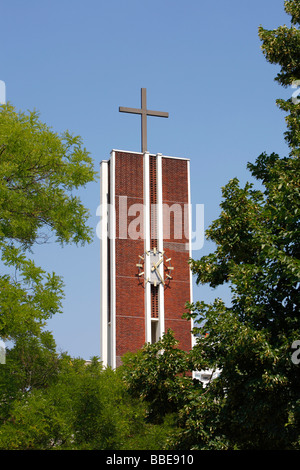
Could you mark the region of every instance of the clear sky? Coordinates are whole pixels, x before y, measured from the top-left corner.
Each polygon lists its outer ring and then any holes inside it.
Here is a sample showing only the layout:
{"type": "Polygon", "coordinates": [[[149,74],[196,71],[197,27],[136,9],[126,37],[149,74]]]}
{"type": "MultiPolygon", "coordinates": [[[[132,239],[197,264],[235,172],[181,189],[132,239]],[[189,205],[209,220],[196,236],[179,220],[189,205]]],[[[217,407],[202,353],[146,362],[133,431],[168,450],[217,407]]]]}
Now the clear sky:
{"type": "MultiPolygon", "coordinates": [[[[0,79],[6,82],[6,98],[21,111],[37,109],[41,120],[58,132],[66,130],[81,136],[93,159],[98,172],[100,160],[109,158],[111,149],[140,150],[140,117],[117,112],[119,106],[140,107],[140,88],[147,87],[147,104],[149,109],[168,111],[170,119],[148,118],[148,150],[153,153],[191,158],[191,193],[193,205],[205,204],[205,229],[218,216],[222,188],[232,177],[238,177],[243,185],[250,177],[245,165],[264,151],[286,154],[287,150],[283,136],[285,130],[284,113],[276,107],[275,98],[291,96],[294,90],[281,88],[274,80],[278,67],[267,63],[260,49],[258,34],[259,24],[271,30],[282,24],[290,24],[289,16],[284,13],[283,0],[80,0],[2,0],[0,7],[0,42],[1,46],[0,79]]],[[[65,286],[64,312],[49,321],[48,328],[52,330],[59,350],[68,351],[72,356],[88,358],[100,354],[100,305],[99,282],[100,257],[96,226],[99,221],[96,212],[99,202],[99,180],[78,193],[90,211],[90,224],[94,231],[94,243],[84,247],[68,246],[63,249],[54,243],[35,248],[35,259],[43,267],[64,277],[65,286]]],[[[228,290],[194,286],[194,300],[213,300],[217,295],[228,299],[228,290]]],[[[193,257],[198,258],[214,248],[206,241],[203,248],[194,252],[193,257]]]]}

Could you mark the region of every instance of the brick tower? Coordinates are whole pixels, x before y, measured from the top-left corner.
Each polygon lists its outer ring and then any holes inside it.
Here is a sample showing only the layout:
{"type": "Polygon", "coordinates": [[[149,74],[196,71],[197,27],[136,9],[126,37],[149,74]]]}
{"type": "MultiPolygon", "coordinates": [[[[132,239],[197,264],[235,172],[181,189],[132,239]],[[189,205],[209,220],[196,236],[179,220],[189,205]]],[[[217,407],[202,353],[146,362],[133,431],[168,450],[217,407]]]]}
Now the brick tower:
{"type": "MultiPolygon", "coordinates": [[[[140,349],[145,342],[155,343],[170,327],[183,350],[188,350],[192,348],[191,323],[181,318],[185,308],[185,303],[192,300],[192,283],[188,260],[191,255],[190,180],[190,159],[149,154],[145,149],[145,127],[142,120],[142,153],[136,152],[113,150],[109,159],[101,162],[100,170],[101,192],[101,221],[99,234],[101,243],[101,359],[104,364],[114,368],[119,366],[124,353],[140,349]]],[[[120,108],[120,111],[165,117],[167,113],[153,114],[158,112],[146,110],[145,89],[142,89],[142,109],[120,108]]]]}

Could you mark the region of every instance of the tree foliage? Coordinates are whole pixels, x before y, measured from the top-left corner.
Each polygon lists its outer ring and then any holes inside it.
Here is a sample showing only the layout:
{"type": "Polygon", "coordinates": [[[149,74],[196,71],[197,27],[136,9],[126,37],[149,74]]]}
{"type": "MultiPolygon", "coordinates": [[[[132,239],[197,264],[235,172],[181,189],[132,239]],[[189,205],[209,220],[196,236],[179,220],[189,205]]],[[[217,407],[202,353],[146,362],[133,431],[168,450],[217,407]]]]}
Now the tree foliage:
{"type": "Polygon", "coordinates": [[[37,112],[18,113],[11,104],[0,106],[0,306],[0,339],[12,341],[6,351],[6,364],[0,366],[0,425],[12,418],[10,414],[17,402],[21,408],[26,402],[28,396],[51,385],[59,372],[58,359],[55,342],[51,333],[45,330],[48,318],[61,311],[64,293],[62,279],[54,273],[48,273],[30,258],[30,250],[34,248],[34,243],[43,243],[54,237],[60,243],[83,243],[91,241],[91,229],[87,226],[88,212],[74,192],[95,178],[92,160],[79,137],[72,136],[68,131],[60,136],[39,120],[37,112]]]}
{"type": "Polygon", "coordinates": [[[61,309],[61,301],[63,297],[63,281],[54,273],[48,273],[34,263],[28,256],[28,251],[36,243],[42,243],[54,236],[59,243],[84,243],[91,240],[91,229],[87,226],[88,212],[73,191],[94,180],[95,176],[92,159],[82,144],[81,138],[71,135],[68,131],[60,135],[54,132],[45,124],[41,122],[36,112],[18,113],[11,104],[0,106],[0,254],[2,263],[0,274],[0,304],[1,308],[0,327],[0,338],[14,340],[23,335],[39,335],[45,325],[46,320],[61,309]]]}
{"type": "Polygon", "coordinates": [[[190,374],[186,377],[186,372],[190,367],[189,358],[188,354],[178,348],[178,342],[174,337],[172,331],[168,330],[164,335],[163,338],[154,344],[145,344],[144,348],[136,354],[128,353],[123,357],[123,367],[124,379],[131,394],[135,397],[149,404],[148,411],[148,420],[151,422],[162,422],[165,416],[177,411],[182,405],[181,399],[188,391],[191,387],[190,374]],[[180,389],[182,393],[177,393],[180,389]]]}
{"type": "Polygon", "coordinates": [[[14,107],[9,104],[0,106],[0,154],[1,158],[0,171],[0,209],[1,213],[0,226],[0,234],[1,240],[10,242],[14,240],[27,247],[38,241],[43,241],[51,230],[59,242],[84,242],[90,239],[91,231],[86,224],[88,217],[88,212],[79,199],[72,191],[84,186],[89,182],[94,180],[93,162],[87,151],[82,145],[82,139],[78,136],[73,136],[67,131],[59,135],[46,125],[40,121],[37,112],[17,113],[14,107]]]}
{"type": "Polygon", "coordinates": [[[170,432],[170,425],[149,424],[145,423],[146,413],[145,406],[127,394],[123,381],[119,373],[108,369],[104,369],[96,357],[87,365],[83,359],[74,359],[64,353],[56,362],[56,372],[46,388],[35,383],[30,392],[15,399],[8,414],[0,427],[0,449],[19,450],[39,449],[44,450],[54,449],[73,450],[114,450],[147,449],[151,450],[160,449],[161,444],[167,437],[170,432]]]}

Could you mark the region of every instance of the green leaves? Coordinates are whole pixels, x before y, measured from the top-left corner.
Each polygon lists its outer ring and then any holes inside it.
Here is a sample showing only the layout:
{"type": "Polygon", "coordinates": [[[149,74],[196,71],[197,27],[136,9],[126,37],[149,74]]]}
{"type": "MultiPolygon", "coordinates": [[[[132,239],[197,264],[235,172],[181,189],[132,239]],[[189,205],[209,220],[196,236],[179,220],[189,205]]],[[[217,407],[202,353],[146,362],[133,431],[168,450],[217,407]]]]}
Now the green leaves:
{"type": "Polygon", "coordinates": [[[284,4],[286,13],[291,15],[291,23],[295,25],[300,24],[300,7],[299,2],[298,2],[294,0],[285,0],[284,4]]]}
{"type": "Polygon", "coordinates": [[[91,230],[87,225],[89,214],[87,210],[73,191],[96,179],[92,161],[79,136],[72,136],[68,130],[60,136],[39,120],[38,112],[17,113],[14,107],[9,104],[0,106],[0,249],[3,268],[0,274],[0,304],[1,308],[0,327],[0,336],[4,338],[14,338],[22,333],[39,334],[50,316],[61,311],[61,302],[63,295],[63,282],[55,273],[48,274],[27,257],[27,251],[37,242],[44,242],[54,234],[59,243],[83,243],[91,241],[91,230]]]}
{"type": "Polygon", "coordinates": [[[3,378],[4,368],[0,369],[1,383],[5,383],[6,389],[2,396],[0,415],[0,449],[19,450],[35,449],[46,450],[52,449],[73,450],[147,450],[160,450],[163,442],[170,432],[170,425],[153,425],[145,422],[145,406],[127,394],[120,372],[104,368],[95,356],[88,365],[82,359],[73,359],[65,353],[60,357],[43,348],[43,354],[39,353],[32,340],[28,350],[23,343],[17,346],[22,353],[23,363],[18,369],[14,363],[14,375],[8,374],[12,371],[13,351],[9,353],[7,375],[3,378]],[[10,404],[9,410],[6,404],[13,391],[10,385],[12,380],[16,381],[27,386],[10,404]]]}
{"type": "MultiPolygon", "coordinates": [[[[299,87],[300,79],[300,66],[299,62],[300,50],[300,32],[297,26],[300,22],[299,3],[295,0],[285,1],[285,6],[286,12],[292,16],[291,21],[294,26],[288,28],[285,24],[272,31],[259,27],[259,36],[262,42],[262,49],[267,60],[271,63],[280,65],[281,68],[275,79],[282,85],[286,87],[288,86],[299,87]]],[[[300,151],[299,147],[300,137],[300,103],[291,98],[287,100],[277,99],[277,104],[279,108],[289,113],[286,117],[287,129],[285,133],[285,138],[291,150],[291,155],[300,157],[300,151]]],[[[293,90],[290,91],[292,96],[293,90]]]]}
{"type": "Polygon", "coordinates": [[[0,326],[0,337],[7,339],[14,339],[21,335],[32,334],[39,335],[45,325],[46,320],[56,313],[61,311],[61,301],[63,297],[63,281],[54,273],[50,274],[35,265],[33,261],[27,259],[21,249],[0,243],[0,248],[2,248],[2,262],[5,265],[16,270],[14,276],[4,275],[0,275],[0,303],[1,307],[0,326]]]}
{"type": "MultiPolygon", "coordinates": [[[[64,296],[62,279],[54,273],[48,273],[27,256],[36,242],[46,242],[53,234],[59,243],[85,243],[91,240],[91,229],[87,226],[88,212],[74,192],[78,188],[94,180],[93,162],[79,137],[66,132],[61,137],[39,120],[37,112],[17,113],[12,105],[0,106],[0,315],[0,338],[11,341],[13,347],[7,350],[7,363],[0,370],[1,423],[9,418],[11,410],[15,407],[15,422],[24,433],[15,432],[12,425],[8,426],[7,442],[13,448],[22,447],[23,443],[26,448],[49,446],[49,431],[53,432],[53,439],[62,425],[60,416],[51,402],[47,402],[47,412],[43,408],[46,398],[40,395],[31,405],[33,414],[28,414],[27,395],[48,387],[56,378],[58,371],[58,357],[55,351],[55,342],[51,333],[45,330],[47,320],[53,315],[62,311],[62,300],[64,296]],[[14,444],[9,437],[11,433],[15,436],[14,444]]],[[[60,438],[64,439],[64,430],[60,438]]]]}
{"type": "MultiPolygon", "coordinates": [[[[190,306],[190,314],[199,325],[195,330],[197,342],[192,353],[196,367],[221,368],[221,374],[209,389],[207,397],[220,405],[216,415],[209,416],[202,411],[197,415],[203,419],[202,428],[209,424],[218,433],[210,438],[215,441],[217,434],[222,442],[225,435],[229,448],[291,448],[299,444],[299,411],[298,400],[300,387],[299,374],[291,362],[290,348],[294,338],[300,338],[299,300],[300,258],[300,236],[299,229],[300,195],[299,190],[300,158],[299,105],[291,101],[278,100],[279,107],[290,114],[286,118],[288,129],[284,136],[290,147],[290,156],[281,158],[273,152],[270,156],[262,153],[254,164],[249,163],[247,167],[264,188],[256,191],[253,184],[248,183],[242,188],[235,177],[222,189],[221,215],[206,231],[207,238],[215,242],[216,246],[215,252],[190,263],[193,273],[197,275],[197,283],[209,283],[212,288],[228,281],[232,295],[231,304],[228,308],[218,298],[211,306],[199,301],[190,306]]],[[[283,26],[271,32],[259,27],[259,35],[263,43],[262,47],[268,62],[280,64],[281,70],[275,79],[286,87],[300,78],[300,37],[298,28],[283,26]]],[[[299,2],[289,1],[284,4],[295,25],[299,23],[299,2]]],[[[198,432],[194,429],[194,435],[201,439],[198,432]]]]}
{"type": "Polygon", "coordinates": [[[282,85],[285,86],[291,85],[293,81],[299,79],[299,60],[298,60],[300,49],[300,31],[295,27],[289,28],[285,25],[277,28],[276,30],[270,31],[259,26],[259,36],[262,41],[262,49],[267,60],[271,63],[278,64],[281,66],[281,70],[277,75],[275,79],[277,81],[282,85]]]}
{"type": "Polygon", "coordinates": [[[3,239],[15,240],[28,247],[32,245],[37,239],[45,237],[45,228],[54,232],[58,241],[64,243],[89,241],[91,232],[86,223],[89,215],[77,196],[68,193],[96,179],[92,161],[79,136],[73,136],[67,131],[61,136],[55,133],[48,127],[39,121],[37,112],[31,112],[27,115],[23,113],[17,113],[11,105],[2,105],[0,109],[0,210],[1,214],[0,225],[0,234],[3,239]]]}
{"type": "Polygon", "coordinates": [[[149,410],[149,418],[155,422],[160,422],[166,413],[170,413],[176,410],[181,396],[178,391],[185,393],[191,385],[190,377],[185,377],[185,371],[189,369],[188,355],[177,347],[178,342],[174,337],[170,329],[168,330],[160,341],[154,344],[146,344],[139,354],[128,354],[124,356],[123,361],[124,378],[130,392],[134,397],[138,397],[151,404],[149,410]]]}

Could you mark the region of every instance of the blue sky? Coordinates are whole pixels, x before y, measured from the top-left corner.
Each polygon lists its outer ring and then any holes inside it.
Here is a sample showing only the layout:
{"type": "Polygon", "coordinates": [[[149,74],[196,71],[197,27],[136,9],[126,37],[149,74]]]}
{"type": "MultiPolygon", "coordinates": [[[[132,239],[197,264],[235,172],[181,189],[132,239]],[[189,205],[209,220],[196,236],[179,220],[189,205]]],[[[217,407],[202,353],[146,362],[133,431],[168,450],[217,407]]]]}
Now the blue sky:
{"type": "MultiPolygon", "coordinates": [[[[169,112],[169,119],[148,118],[148,151],[154,153],[191,158],[191,193],[193,205],[205,204],[205,229],[218,216],[222,188],[232,177],[238,177],[242,184],[251,179],[245,165],[264,151],[286,154],[287,149],[283,136],[285,129],[284,114],[276,107],[275,98],[291,96],[294,90],[281,88],[274,80],[278,67],[267,63],[260,49],[258,34],[259,24],[271,30],[282,24],[290,24],[290,17],[284,13],[283,0],[216,0],[212,1],[194,0],[2,0],[0,8],[1,28],[0,32],[1,48],[0,77],[6,84],[6,97],[16,108],[23,111],[37,109],[41,120],[58,132],[66,130],[81,136],[93,159],[98,172],[100,160],[108,158],[112,148],[140,151],[140,117],[117,112],[119,106],[140,107],[140,88],[147,88],[147,108],[169,112]]],[[[97,217],[96,212],[99,201],[99,181],[78,192],[90,212],[90,224],[94,231],[94,243],[84,247],[68,246],[62,249],[54,243],[36,247],[35,258],[41,266],[62,276],[65,284],[64,312],[49,321],[48,328],[52,330],[59,350],[68,351],[72,356],[88,358],[100,354],[99,240],[96,235],[97,217]]],[[[194,300],[212,301],[217,295],[229,299],[226,287],[215,291],[205,286],[194,286],[194,300]]],[[[214,246],[206,241],[203,248],[193,253],[195,259],[212,250],[214,246]]]]}

